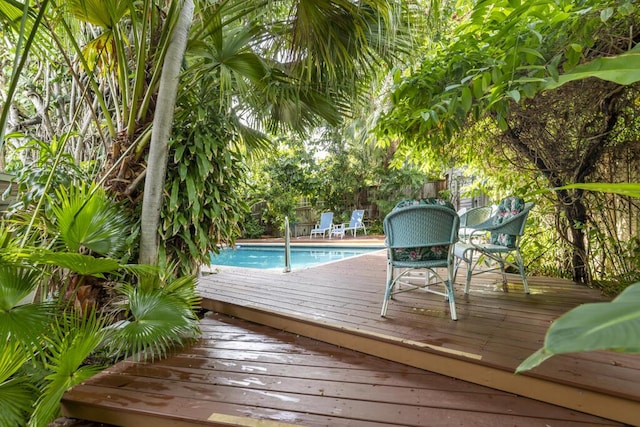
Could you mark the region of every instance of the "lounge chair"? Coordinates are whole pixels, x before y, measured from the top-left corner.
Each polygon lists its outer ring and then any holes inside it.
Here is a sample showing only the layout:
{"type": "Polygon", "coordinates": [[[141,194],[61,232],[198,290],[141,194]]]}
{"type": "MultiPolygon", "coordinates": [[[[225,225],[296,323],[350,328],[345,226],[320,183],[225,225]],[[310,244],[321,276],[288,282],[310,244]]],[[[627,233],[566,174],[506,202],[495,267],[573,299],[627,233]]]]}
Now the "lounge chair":
{"type": "Polygon", "coordinates": [[[462,262],[468,267],[464,292],[469,293],[471,279],[473,275],[479,274],[500,269],[504,286],[507,282],[504,266],[509,265],[518,269],[524,286],[525,293],[529,294],[529,290],[522,256],[520,250],[520,239],[524,232],[527,218],[535,203],[530,202],[525,203],[520,197],[507,197],[501,201],[495,213],[487,220],[474,226],[467,242],[458,242],[455,246],[454,253],[456,258],[455,273],[462,262]],[[495,262],[498,266],[491,266],[484,268],[491,262],[495,262]],[[508,256],[513,255],[513,262],[508,256]]]}
{"type": "Polygon", "coordinates": [[[416,204],[401,202],[405,205],[395,209],[384,218],[383,225],[388,249],[387,254],[387,278],[381,316],[386,316],[389,301],[395,294],[417,289],[443,296],[449,301],[450,315],[453,320],[457,320],[453,288],[454,268],[453,248],[458,239],[459,218],[452,206],[436,201],[421,201],[416,204]],[[417,269],[427,269],[425,277],[412,277],[411,273],[417,269]],[[446,268],[446,277],[441,277],[436,268],[446,268]],[[432,288],[440,285],[444,285],[444,291],[432,288]],[[432,282],[432,273],[437,280],[432,282]],[[415,284],[417,279],[424,283],[415,284]]]}
{"type": "Polygon", "coordinates": [[[353,238],[354,236],[355,238],[358,230],[363,230],[365,235],[367,234],[365,225],[363,224],[364,210],[354,210],[352,213],[351,218],[349,223],[344,223],[335,225],[331,231],[331,237],[335,236],[338,237],[343,238],[346,232],[352,231],[353,238]]]}
{"type": "Polygon", "coordinates": [[[326,212],[322,213],[320,221],[310,232],[310,238],[312,238],[316,235],[320,234],[324,238],[327,234],[329,237],[333,226],[333,212],[326,212]]]}

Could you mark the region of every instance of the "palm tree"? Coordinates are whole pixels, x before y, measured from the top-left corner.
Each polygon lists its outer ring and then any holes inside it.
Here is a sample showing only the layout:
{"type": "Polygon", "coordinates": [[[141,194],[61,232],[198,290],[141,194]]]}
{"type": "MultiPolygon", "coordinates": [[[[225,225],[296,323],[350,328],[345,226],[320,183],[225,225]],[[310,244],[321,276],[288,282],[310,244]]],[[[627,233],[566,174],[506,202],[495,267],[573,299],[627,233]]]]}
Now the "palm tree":
{"type": "MultiPolygon", "coordinates": [[[[190,2],[179,1],[160,4],[151,1],[111,0],[104,1],[72,0],[63,8],[47,9],[42,29],[50,45],[57,45],[72,78],[64,80],[75,95],[73,122],[65,124],[79,130],[81,136],[91,135],[90,139],[75,137],[77,152],[100,153],[105,160],[100,175],[106,187],[135,203],[149,196],[143,208],[144,235],[140,250],[144,260],[155,260],[160,200],[166,160],[164,156],[144,158],[152,138],[154,148],[166,147],[170,133],[158,126],[165,123],[168,129],[173,120],[157,109],[160,105],[171,110],[173,101],[159,103],[161,80],[176,82],[167,72],[179,65],[183,67],[178,86],[178,98],[207,84],[217,99],[217,108],[206,114],[221,114],[235,138],[247,147],[264,147],[267,140],[261,131],[275,132],[284,129],[306,130],[324,120],[335,125],[354,103],[363,102],[362,89],[370,83],[372,74],[383,64],[394,61],[394,48],[407,37],[401,30],[405,2],[389,0],[343,1],[278,0],[272,1],[243,0],[195,3],[195,13],[185,56],[166,57],[172,42],[176,40],[178,22],[185,29],[190,20],[179,20],[188,14],[190,2]],[[139,186],[143,178],[150,182],[143,198],[139,186]]],[[[44,8],[28,9],[28,17],[43,13],[44,8]]],[[[10,0],[17,11],[28,4],[10,0]]]]}

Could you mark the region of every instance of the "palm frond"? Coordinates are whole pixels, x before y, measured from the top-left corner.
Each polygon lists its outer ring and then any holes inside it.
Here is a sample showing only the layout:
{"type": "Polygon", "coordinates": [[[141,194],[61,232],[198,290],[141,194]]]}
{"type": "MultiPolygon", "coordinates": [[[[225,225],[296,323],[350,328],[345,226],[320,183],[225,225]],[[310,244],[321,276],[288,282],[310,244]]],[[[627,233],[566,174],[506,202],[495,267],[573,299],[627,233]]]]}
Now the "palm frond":
{"type": "Polygon", "coordinates": [[[60,402],[64,393],[72,387],[84,381],[99,372],[104,367],[92,365],[84,365],[85,360],[101,345],[109,333],[109,329],[105,328],[106,318],[97,316],[95,312],[91,312],[87,315],[71,310],[57,317],[52,329],[46,340],[49,359],[47,365],[50,370],[50,374],[46,376],[42,391],[35,405],[35,409],[29,422],[29,426],[40,426],[45,425],[57,417],[60,411],[60,402]]]}
{"type": "Polygon", "coordinates": [[[5,264],[0,266],[0,313],[9,310],[15,306],[34,290],[38,284],[39,273],[34,269],[5,264]]]}
{"type": "Polygon", "coordinates": [[[0,425],[5,426],[13,426],[24,425],[32,404],[34,400],[35,390],[28,376],[20,373],[19,370],[24,364],[28,362],[30,355],[21,344],[16,341],[7,341],[0,350],[0,409],[0,425]]]}
{"type": "Polygon", "coordinates": [[[28,256],[29,260],[37,264],[53,265],[65,268],[82,275],[88,275],[103,278],[104,274],[114,272],[121,268],[120,263],[116,260],[109,258],[97,258],[92,256],[75,253],[71,253],[57,252],[45,250],[38,250],[28,256]]]}
{"type": "Polygon", "coordinates": [[[122,324],[115,332],[114,344],[118,353],[123,353],[127,356],[134,355],[141,359],[164,357],[168,351],[181,345],[185,340],[196,337],[199,333],[197,320],[189,304],[167,290],[161,289],[145,290],[126,285],[119,289],[127,297],[130,319],[122,324]]]}
{"type": "Polygon", "coordinates": [[[32,303],[14,307],[7,311],[0,312],[0,339],[11,339],[25,344],[32,344],[38,341],[39,337],[46,332],[47,328],[52,317],[54,306],[49,303],[32,303]]]}
{"type": "Polygon", "coordinates": [[[53,206],[52,210],[56,218],[60,236],[71,252],[76,252],[85,247],[96,253],[107,256],[117,255],[125,245],[129,229],[129,224],[118,205],[108,198],[103,188],[99,188],[93,185],[89,188],[82,186],[58,190],[57,194],[60,204],[53,206]]]}
{"type": "Polygon", "coordinates": [[[70,11],[77,19],[90,23],[99,27],[111,29],[129,12],[129,6],[130,2],[127,0],[69,0],[67,4],[70,11]]]}
{"type": "Polygon", "coordinates": [[[23,343],[27,345],[34,344],[47,327],[52,311],[52,307],[49,303],[41,304],[24,304],[25,298],[36,289],[39,283],[39,273],[34,269],[12,265],[0,265],[0,339],[3,343],[9,340],[23,343]]]}

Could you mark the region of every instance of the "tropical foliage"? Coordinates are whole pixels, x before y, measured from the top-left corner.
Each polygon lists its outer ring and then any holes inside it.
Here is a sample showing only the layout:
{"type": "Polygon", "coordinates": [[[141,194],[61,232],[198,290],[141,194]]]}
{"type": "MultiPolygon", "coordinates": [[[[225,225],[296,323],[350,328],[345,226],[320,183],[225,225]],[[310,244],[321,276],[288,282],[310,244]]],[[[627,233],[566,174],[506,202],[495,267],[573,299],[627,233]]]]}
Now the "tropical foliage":
{"type": "MultiPolygon", "coordinates": [[[[180,185],[192,191],[193,175],[188,181],[184,174],[192,157],[169,154],[169,131],[161,126],[172,125],[174,103],[176,126],[186,130],[192,121],[218,123],[204,133],[184,132],[174,146],[195,135],[218,147],[206,158],[213,171],[226,169],[230,156],[235,162],[269,146],[268,134],[290,129],[300,132],[320,123],[337,124],[345,114],[366,101],[365,95],[377,72],[398,59],[407,45],[405,2],[385,1],[348,2],[283,0],[266,2],[249,1],[195,2],[191,13],[190,2],[95,2],[75,0],[55,9],[46,2],[36,5],[10,1],[0,11],[7,39],[19,41],[6,47],[17,55],[7,99],[9,108],[2,110],[14,147],[25,144],[13,131],[20,131],[33,139],[48,141],[64,129],[68,134],[66,150],[77,162],[92,161],[91,172],[121,200],[134,218],[146,218],[140,222],[142,259],[155,262],[156,257],[150,247],[161,248],[162,262],[176,261],[188,246],[191,262],[180,267],[193,274],[219,243],[231,243],[246,207],[223,193],[209,199],[206,213],[187,227],[180,218],[188,218],[198,198],[179,205],[167,203],[167,196],[178,187],[171,177],[180,176],[180,185]],[[161,93],[170,65],[182,67],[178,83],[175,103],[161,93]],[[174,36],[188,30],[185,56],[169,56],[178,38],[174,36]],[[26,76],[35,96],[26,97],[16,89],[26,76]],[[229,212],[213,225],[209,221],[212,213],[229,212]],[[206,242],[203,238],[212,228],[216,231],[206,242]],[[16,17],[24,17],[24,26],[16,24],[16,17]],[[180,227],[173,227],[174,219],[179,220],[180,227]],[[32,50],[21,50],[28,43],[32,50]],[[156,235],[161,232],[162,246],[156,235]]],[[[223,187],[242,188],[243,174],[228,174],[223,187]]],[[[198,186],[198,194],[209,190],[198,186]]]]}
{"type": "Polygon", "coordinates": [[[78,185],[59,188],[49,202],[50,209],[31,213],[38,218],[30,232],[25,229],[22,221],[16,220],[0,227],[0,339],[7,344],[0,351],[0,424],[5,425],[43,426],[59,415],[59,403],[63,393],[121,357],[131,356],[143,359],[162,356],[199,334],[196,312],[199,300],[195,293],[194,278],[188,276],[175,280],[165,280],[156,267],[125,264],[127,245],[125,236],[130,235],[131,223],[123,214],[120,206],[112,201],[102,187],[78,185]],[[37,246],[21,243],[14,229],[34,236],[26,242],[36,242],[37,246]]]}
{"type": "Polygon", "coordinates": [[[300,134],[319,123],[337,124],[355,106],[360,105],[377,71],[397,60],[406,39],[404,1],[230,1],[212,2],[184,0],[171,2],[75,0],[61,3],[0,1],[0,53],[2,100],[0,115],[1,165],[17,175],[19,198],[3,231],[0,258],[0,339],[23,344],[3,347],[0,358],[0,425],[44,425],[57,415],[63,392],[119,357],[160,357],[198,334],[194,275],[219,243],[231,243],[238,234],[238,224],[248,208],[244,194],[247,161],[270,148],[270,134],[288,129],[300,134]]]}
{"type": "MultiPolygon", "coordinates": [[[[250,205],[259,200],[271,205],[263,218],[275,228],[302,197],[348,212],[359,205],[364,190],[375,189],[378,207],[384,214],[402,194],[412,193],[430,172],[464,165],[469,172],[484,176],[482,187],[498,199],[508,193],[543,198],[539,187],[554,187],[553,196],[532,216],[538,236],[525,251],[536,252],[529,258],[559,263],[548,269],[586,283],[609,275],[632,281],[640,255],[634,212],[639,209],[627,190],[599,197],[585,187],[596,181],[632,181],[640,175],[638,137],[638,8],[632,1],[483,0],[475,2],[280,0],[257,2],[253,0],[108,1],[74,0],[62,3],[11,0],[0,2],[0,80],[2,108],[0,112],[0,166],[16,174],[19,200],[0,231],[0,338],[11,343],[0,350],[0,425],[43,425],[56,415],[63,391],[96,372],[99,365],[124,356],[159,357],[197,334],[195,274],[219,243],[234,243],[250,205]],[[376,135],[371,133],[384,106],[378,99],[391,84],[390,108],[384,110],[376,135]],[[313,128],[316,146],[330,155],[315,157],[309,135],[313,128]],[[426,11],[432,20],[429,34],[421,25],[426,11]]],[[[537,363],[554,353],[593,348],[623,348],[616,328],[608,341],[588,341],[599,334],[572,314],[554,324],[544,349],[531,360],[537,363]],[[559,346],[566,327],[589,332],[572,347],[559,346]]],[[[611,303],[618,308],[638,298],[635,286],[611,303]]],[[[582,311],[611,314],[609,305],[582,311]]],[[[621,320],[621,330],[635,322],[632,314],[621,320]]]]}
{"type": "Polygon", "coordinates": [[[637,82],[637,76],[622,80],[626,66],[620,66],[625,59],[603,59],[623,54],[626,59],[634,59],[635,52],[627,53],[635,46],[638,11],[633,2],[569,1],[487,1],[460,5],[451,17],[451,31],[425,50],[418,66],[395,73],[391,106],[380,122],[379,134],[401,139],[400,151],[434,162],[447,158],[454,164],[476,164],[481,175],[515,182],[514,177],[521,180],[521,188],[509,191],[523,195],[540,186],[558,188],[547,205],[555,212],[553,224],[559,241],[550,240],[565,253],[554,254],[554,259],[568,259],[567,265],[557,266],[560,273],[566,272],[577,282],[590,283],[605,271],[623,275],[633,267],[606,251],[613,243],[620,249],[632,249],[633,245],[624,245],[634,233],[634,226],[618,216],[619,206],[634,203],[627,199],[602,200],[586,193],[579,188],[567,189],[566,184],[635,179],[636,133],[638,117],[635,106],[637,84],[622,86],[618,83],[637,82]],[[592,71],[590,75],[607,79],[579,80],[592,71]],[[621,161],[630,166],[624,171],[616,166],[621,161]]]}

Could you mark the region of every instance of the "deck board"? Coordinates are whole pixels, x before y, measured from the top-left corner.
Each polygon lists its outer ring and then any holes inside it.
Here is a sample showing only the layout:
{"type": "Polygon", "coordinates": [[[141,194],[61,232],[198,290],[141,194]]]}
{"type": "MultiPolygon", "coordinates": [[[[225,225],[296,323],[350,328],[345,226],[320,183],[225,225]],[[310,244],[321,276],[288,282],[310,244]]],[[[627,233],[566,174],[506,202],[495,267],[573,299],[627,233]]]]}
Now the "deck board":
{"type": "Polygon", "coordinates": [[[300,426],[438,426],[465,425],[484,426],[507,425],[530,426],[552,425],[573,426],[611,426],[617,424],[608,420],[462,381],[274,329],[221,315],[210,314],[202,322],[203,337],[195,345],[165,359],[149,363],[129,361],[121,362],[68,392],[62,401],[67,415],[91,417],[96,421],[125,426],[149,425],[152,419],[154,427],[173,425],[222,425],[231,419],[239,423],[257,419],[300,426]]]}
{"type": "Polygon", "coordinates": [[[442,297],[417,291],[400,294],[389,304],[388,317],[379,317],[386,273],[385,255],[382,251],[331,264],[287,273],[231,268],[224,268],[200,278],[198,289],[203,297],[203,307],[218,313],[202,320],[203,338],[193,347],[167,359],[148,364],[124,362],[67,393],[63,402],[67,415],[120,425],[151,425],[155,427],[201,425],[247,425],[242,417],[307,426],[376,425],[488,425],[549,426],[640,424],[640,356],[605,351],[556,356],[525,375],[513,375],[514,367],[542,345],[545,331],[556,317],[582,303],[607,301],[597,291],[562,280],[530,276],[531,295],[525,295],[517,277],[511,276],[505,291],[495,274],[474,276],[470,295],[462,294],[464,271],[459,272],[456,293],[458,321],[450,321],[447,304],[442,297]],[[215,412],[215,421],[206,421],[215,412]]]}
{"type": "MultiPolygon", "coordinates": [[[[390,303],[387,318],[381,318],[379,312],[382,300],[386,268],[384,251],[375,253],[325,266],[285,273],[224,268],[201,279],[200,290],[210,308],[256,320],[265,318],[269,312],[343,330],[352,330],[367,335],[388,337],[408,343],[429,345],[425,351],[432,351],[434,347],[476,356],[481,366],[512,373],[522,360],[542,346],[545,332],[553,320],[565,312],[583,303],[607,301],[596,291],[565,280],[540,277],[529,277],[531,295],[524,294],[522,284],[511,274],[506,293],[497,274],[474,275],[470,295],[462,294],[464,271],[459,272],[456,289],[458,322],[450,321],[447,303],[440,297],[417,291],[400,294],[390,303]]],[[[640,356],[607,352],[591,352],[554,357],[525,376],[577,388],[576,395],[585,395],[589,392],[626,399],[622,408],[636,408],[639,414],[616,418],[631,424],[640,424],[640,356]]],[[[592,400],[579,402],[579,398],[558,398],[546,396],[544,391],[533,390],[531,397],[546,399],[554,404],[571,405],[576,401],[574,409],[602,411],[608,416],[616,417],[620,410],[608,400],[592,396],[592,400]],[[594,407],[593,402],[601,401],[603,407],[594,407]]],[[[478,378],[481,384],[501,387],[506,383],[510,391],[528,388],[510,384],[519,380],[506,378],[499,383],[491,378],[478,378]]],[[[287,322],[281,319],[270,325],[287,328],[287,322]]],[[[476,381],[470,376],[461,375],[462,379],[476,381]]],[[[439,366],[427,368],[443,373],[439,366]]]]}

